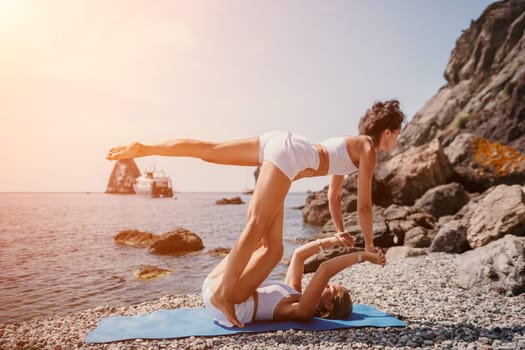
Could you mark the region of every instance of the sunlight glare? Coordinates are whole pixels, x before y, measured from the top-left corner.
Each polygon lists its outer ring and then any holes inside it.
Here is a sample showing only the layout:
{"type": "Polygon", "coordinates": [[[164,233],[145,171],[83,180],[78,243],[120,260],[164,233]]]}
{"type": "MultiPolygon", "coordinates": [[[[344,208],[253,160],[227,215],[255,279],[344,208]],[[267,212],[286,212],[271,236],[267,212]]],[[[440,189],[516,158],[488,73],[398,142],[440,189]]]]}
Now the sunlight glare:
{"type": "Polygon", "coordinates": [[[17,32],[17,28],[20,24],[23,16],[27,9],[28,2],[16,0],[0,0],[0,34],[13,34],[17,32]]]}

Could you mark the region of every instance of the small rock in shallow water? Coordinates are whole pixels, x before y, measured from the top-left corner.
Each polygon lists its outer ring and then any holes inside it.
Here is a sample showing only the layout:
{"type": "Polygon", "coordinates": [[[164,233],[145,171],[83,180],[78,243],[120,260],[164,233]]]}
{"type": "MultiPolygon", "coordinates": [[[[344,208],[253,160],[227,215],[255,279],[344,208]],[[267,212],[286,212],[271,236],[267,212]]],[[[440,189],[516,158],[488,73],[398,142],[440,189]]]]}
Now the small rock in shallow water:
{"type": "Polygon", "coordinates": [[[148,280],[164,276],[173,272],[175,270],[168,269],[164,269],[151,265],[144,265],[134,272],[134,276],[139,279],[144,280],[148,280]]]}

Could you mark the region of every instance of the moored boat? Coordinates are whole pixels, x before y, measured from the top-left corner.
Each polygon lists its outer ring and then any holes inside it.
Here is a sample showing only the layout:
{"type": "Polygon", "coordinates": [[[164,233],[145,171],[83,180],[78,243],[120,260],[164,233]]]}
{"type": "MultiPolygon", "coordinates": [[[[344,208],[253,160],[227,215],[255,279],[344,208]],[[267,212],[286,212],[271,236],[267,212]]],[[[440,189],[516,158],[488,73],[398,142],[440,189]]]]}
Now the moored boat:
{"type": "Polygon", "coordinates": [[[170,198],[174,196],[171,179],[169,176],[166,176],[163,170],[156,170],[150,171],[146,170],[143,175],[139,176],[136,180],[134,186],[136,194],[144,195],[148,195],[152,197],[159,197],[170,198]]]}

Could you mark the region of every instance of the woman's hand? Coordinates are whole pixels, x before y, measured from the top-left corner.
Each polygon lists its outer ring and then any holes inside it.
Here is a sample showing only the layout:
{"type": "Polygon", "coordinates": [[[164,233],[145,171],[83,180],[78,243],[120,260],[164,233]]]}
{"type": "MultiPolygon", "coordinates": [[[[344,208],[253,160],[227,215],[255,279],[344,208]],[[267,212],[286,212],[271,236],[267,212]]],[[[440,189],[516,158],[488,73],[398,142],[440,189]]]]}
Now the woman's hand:
{"type": "Polygon", "coordinates": [[[380,250],[379,249],[372,245],[365,245],[365,251],[371,253],[376,253],[380,250]]]}
{"type": "Polygon", "coordinates": [[[131,159],[139,156],[139,149],[142,145],[138,142],[134,142],[127,146],[120,146],[109,149],[106,159],[111,160],[131,159]]]}
{"type": "Polygon", "coordinates": [[[356,241],[356,238],[346,232],[339,232],[335,234],[334,235],[334,236],[341,245],[348,247],[353,247],[356,241]]]}
{"type": "Polygon", "coordinates": [[[375,253],[366,252],[364,253],[365,257],[365,259],[375,264],[377,264],[383,266],[386,264],[386,258],[384,254],[380,249],[376,249],[377,252],[375,253]]]}

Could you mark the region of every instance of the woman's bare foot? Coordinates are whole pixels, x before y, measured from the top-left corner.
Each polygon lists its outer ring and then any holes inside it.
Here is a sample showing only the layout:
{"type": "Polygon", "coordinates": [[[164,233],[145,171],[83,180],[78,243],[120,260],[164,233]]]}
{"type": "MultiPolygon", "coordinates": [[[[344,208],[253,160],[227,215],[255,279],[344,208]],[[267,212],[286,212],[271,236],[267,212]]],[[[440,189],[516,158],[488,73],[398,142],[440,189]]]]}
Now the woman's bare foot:
{"type": "Polygon", "coordinates": [[[244,328],[244,325],[237,319],[233,302],[231,299],[229,300],[222,295],[219,294],[217,289],[210,298],[211,303],[225,315],[229,322],[236,326],[240,328],[244,328]]]}
{"type": "Polygon", "coordinates": [[[129,159],[134,158],[138,156],[138,150],[141,145],[141,144],[137,142],[134,142],[127,146],[118,146],[110,149],[107,154],[106,159],[110,160],[114,160],[129,159]]]}

